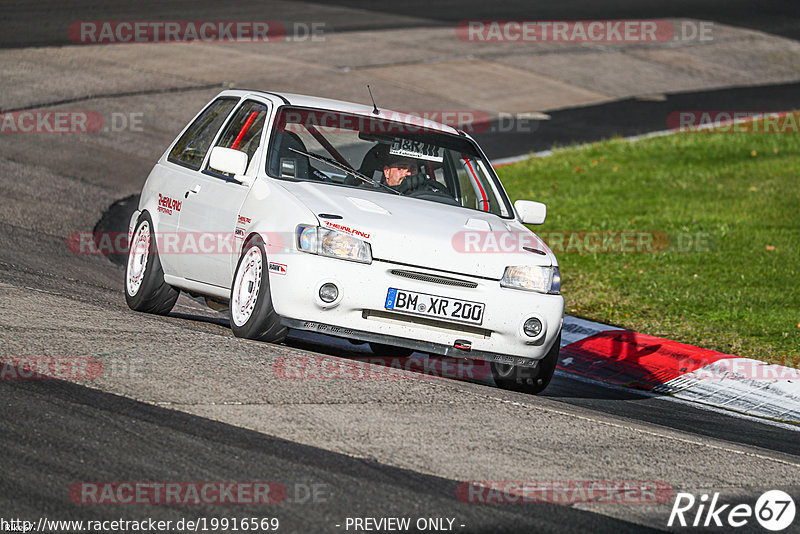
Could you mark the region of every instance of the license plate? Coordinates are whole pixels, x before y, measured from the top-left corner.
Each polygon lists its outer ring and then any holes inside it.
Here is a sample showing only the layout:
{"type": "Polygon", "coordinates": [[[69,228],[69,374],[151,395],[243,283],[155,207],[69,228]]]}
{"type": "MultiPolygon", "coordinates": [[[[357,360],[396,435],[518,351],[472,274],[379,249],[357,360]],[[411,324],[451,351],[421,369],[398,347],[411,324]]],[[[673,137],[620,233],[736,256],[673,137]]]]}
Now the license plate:
{"type": "Polygon", "coordinates": [[[474,302],[393,288],[389,288],[386,298],[385,307],[388,310],[398,311],[418,315],[480,325],[482,323],[485,307],[483,303],[474,302]]]}

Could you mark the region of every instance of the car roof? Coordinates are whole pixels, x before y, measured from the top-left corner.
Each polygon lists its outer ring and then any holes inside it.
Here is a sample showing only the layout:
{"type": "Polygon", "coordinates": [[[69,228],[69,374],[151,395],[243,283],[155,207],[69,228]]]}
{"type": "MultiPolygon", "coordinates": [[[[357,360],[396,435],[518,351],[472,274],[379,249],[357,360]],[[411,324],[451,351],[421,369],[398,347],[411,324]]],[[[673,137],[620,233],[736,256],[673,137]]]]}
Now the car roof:
{"type": "MultiPolygon", "coordinates": [[[[230,96],[243,97],[249,95],[257,95],[269,97],[276,97],[283,101],[283,105],[288,105],[322,109],[349,113],[371,117],[378,117],[393,121],[410,123],[420,125],[420,116],[387,109],[379,109],[379,114],[375,114],[371,106],[332,99],[298,94],[274,92],[259,90],[238,90],[225,90],[218,96],[230,96]]],[[[463,133],[450,126],[434,121],[423,116],[426,127],[446,133],[464,135],[463,133]]]]}

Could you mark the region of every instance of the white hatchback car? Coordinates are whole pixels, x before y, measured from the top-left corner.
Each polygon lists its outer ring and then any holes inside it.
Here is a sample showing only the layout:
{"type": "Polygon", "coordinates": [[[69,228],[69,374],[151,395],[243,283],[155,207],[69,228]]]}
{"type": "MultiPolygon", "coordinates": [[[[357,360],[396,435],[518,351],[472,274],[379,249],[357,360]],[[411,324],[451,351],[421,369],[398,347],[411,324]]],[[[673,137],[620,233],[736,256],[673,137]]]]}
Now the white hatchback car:
{"type": "Polygon", "coordinates": [[[139,207],[129,222],[130,249],[125,280],[126,301],[133,310],[167,315],[182,290],[230,309],[231,326],[235,336],[281,343],[290,328],[327,334],[370,345],[375,352],[400,356],[416,352],[489,361],[498,386],[537,394],[547,386],[557,365],[564,308],[557,261],[551,250],[523,225],[544,223],[545,205],[521,200],[512,205],[487,158],[467,133],[413,116],[335,100],[257,91],[230,90],[220,93],[188,125],[158,161],[143,187],[139,207]]]}

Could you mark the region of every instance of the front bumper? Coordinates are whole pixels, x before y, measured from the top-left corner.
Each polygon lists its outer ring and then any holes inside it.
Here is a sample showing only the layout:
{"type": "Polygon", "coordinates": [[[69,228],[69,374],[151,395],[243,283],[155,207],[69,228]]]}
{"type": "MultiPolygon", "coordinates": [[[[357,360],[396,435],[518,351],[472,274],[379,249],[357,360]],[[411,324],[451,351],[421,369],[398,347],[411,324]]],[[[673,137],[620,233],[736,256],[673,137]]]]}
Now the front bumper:
{"type": "Polygon", "coordinates": [[[294,319],[282,318],[281,323],[289,328],[315,332],[358,341],[382,343],[388,345],[408,348],[416,351],[456,358],[468,358],[515,365],[520,367],[537,368],[539,359],[508,355],[479,350],[466,350],[442,344],[393,336],[377,333],[357,330],[319,323],[294,319]]]}
{"type": "Polygon", "coordinates": [[[270,283],[273,305],[286,326],[359,341],[383,343],[446,356],[477,359],[533,367],[545,356],[557,338],[563,321],[564,301],[560,295],[548,295],[500,287],[499,280],[490,280],[377,260],[370,264],[362,264],[301,253],[274,255],[268,259],[283,265],[280,274],[270,270],[270,283]],[[384,309],[389,287],[485,304],[484,318],[481,325],[464,324],[452,321],[406,314],[384,309]],[[326,283],[334,283],[339,289],[339,298],[331,304],[323,303],[318,296],[319,288],[326,283]],[[543,324],[542,333],[534,339],[523,334],[522,326],[526,319],[536,316],[543,324]],[[476,287],[462,287],[434,281],[447,278],[466,282],[476,287]],[[400,271],[419,273],[418,279],[396,275],[400,271]]]}

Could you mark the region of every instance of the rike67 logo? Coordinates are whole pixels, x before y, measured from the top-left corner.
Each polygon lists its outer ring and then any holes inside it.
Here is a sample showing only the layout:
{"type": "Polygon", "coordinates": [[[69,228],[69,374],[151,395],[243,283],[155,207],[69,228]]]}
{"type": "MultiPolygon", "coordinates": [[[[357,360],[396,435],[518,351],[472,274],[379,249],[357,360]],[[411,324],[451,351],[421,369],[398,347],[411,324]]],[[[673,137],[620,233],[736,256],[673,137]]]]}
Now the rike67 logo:
{"type": "Polygon", "coordinates": [[[667,526],[716,527],[739,528],[745,526],[754,518],[765,529],[772,531],[781,531],[787,529],[794,522],[796,511],[795,503],[791,496],[781,490],[770,490],[760,496],[753,507],[747,504],[719,504],[719,493],[714,493],[709,502],[709,494],[702,494],[698,500],[692,493],[678,493],[674,502],[667,526]]]}

